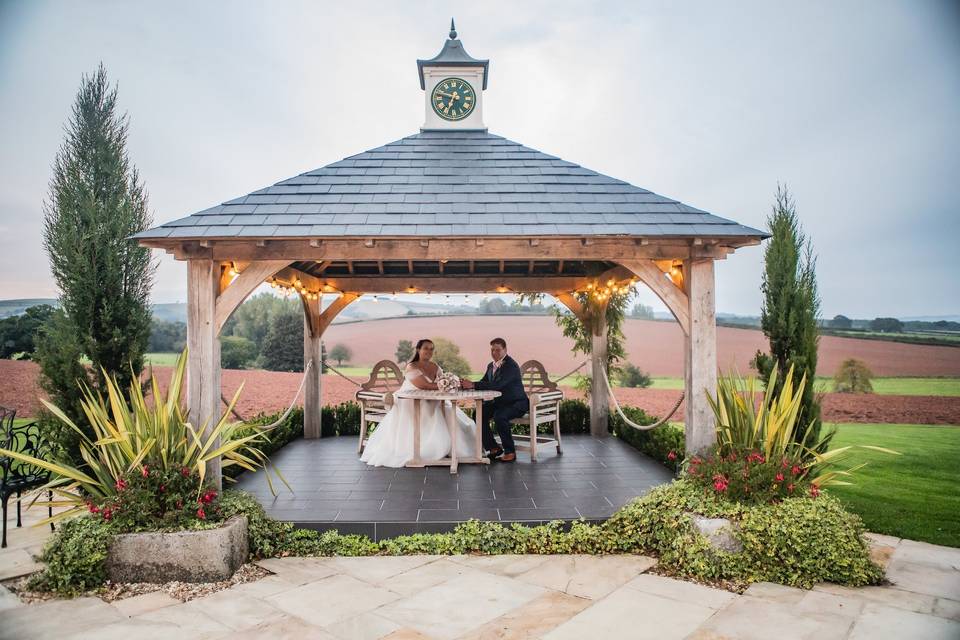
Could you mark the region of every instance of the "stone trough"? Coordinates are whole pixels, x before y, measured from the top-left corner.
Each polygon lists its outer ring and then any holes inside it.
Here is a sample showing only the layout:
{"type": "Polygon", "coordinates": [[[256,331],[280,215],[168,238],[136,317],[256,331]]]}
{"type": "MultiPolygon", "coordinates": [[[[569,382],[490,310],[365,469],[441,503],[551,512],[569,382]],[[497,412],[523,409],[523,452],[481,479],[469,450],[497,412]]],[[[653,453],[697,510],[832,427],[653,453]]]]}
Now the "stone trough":
{"type": "Polygon", "coordinates": [[[129,533],[115,536],[109,547],[106,564],[109,580],[116,582],[143,582],[160,583],[172,581],[193,582],[213,582],[227,579],[246,562],[249,551],[247,517],[242,515],[232,517],[220,527],[214,529],[191,531],[129,533]]]}

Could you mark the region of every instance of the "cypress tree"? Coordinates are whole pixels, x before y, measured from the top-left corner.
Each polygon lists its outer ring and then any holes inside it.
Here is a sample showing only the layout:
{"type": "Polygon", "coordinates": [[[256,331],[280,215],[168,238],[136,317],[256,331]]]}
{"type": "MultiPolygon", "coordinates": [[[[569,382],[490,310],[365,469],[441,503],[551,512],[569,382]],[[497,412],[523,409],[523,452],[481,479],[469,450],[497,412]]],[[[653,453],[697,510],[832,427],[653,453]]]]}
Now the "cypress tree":
{"type": "Polygon", "coordinates": [[[772,212],[767,221],[768,229],[772,236],[765,250],[765,266],[761,290],[764,296],[761,315],[761,328],[769,340],[771,353],[765,354],[758,350],[752,363],[766,386],[775,367],[781,371],[776,380],[775,395],[780,392],[786,372],[793,364],[795,384],[805,374],[806,380],[795,440],[799,440],[810,421],[815,421],[810,431],[808,443],[817,441],[821,427],[819,399],[813,394],[818,354],[820,301],[816,279],[816,261],[810,240],[802,231],[794,202],[786,187],[778,185],[772,212]]]}
{"type": "Polygon", "coordinates": [[[65,137],[54,162],[47,200],[44,204],[43,241],[60,294],[61,315],[48,327],[49,349],[41,352],[43,383],[55,402],[75,407],[80,354],[92,361],[89,373],[81,375],[96,388],[104,387],[103,370],[117,377],[122,389],[126,389],[134,376],[140,376],[150,331],[149,295],[155,267],[149,251],[128,237],[151,226],[144,186],[127,153],[129,117],[117,111],[117,88],[109,84],[103,64],[90,76],[84,76],[65,129],[65,137]]]}

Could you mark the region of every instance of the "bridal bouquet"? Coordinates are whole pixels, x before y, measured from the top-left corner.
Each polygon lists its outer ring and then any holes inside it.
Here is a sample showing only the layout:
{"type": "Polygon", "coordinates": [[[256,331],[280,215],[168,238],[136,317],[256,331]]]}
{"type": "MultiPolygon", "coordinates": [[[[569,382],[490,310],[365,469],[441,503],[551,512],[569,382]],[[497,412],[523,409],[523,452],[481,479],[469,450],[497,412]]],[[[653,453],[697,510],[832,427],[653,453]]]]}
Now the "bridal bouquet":
{"type": "Polygon", "coordinates": [[[461,388],[461,382],[459,377],[453,373],[443,372],[437,376],[436,382],[438,390],[445,392],[457,390],[461,388]]]}

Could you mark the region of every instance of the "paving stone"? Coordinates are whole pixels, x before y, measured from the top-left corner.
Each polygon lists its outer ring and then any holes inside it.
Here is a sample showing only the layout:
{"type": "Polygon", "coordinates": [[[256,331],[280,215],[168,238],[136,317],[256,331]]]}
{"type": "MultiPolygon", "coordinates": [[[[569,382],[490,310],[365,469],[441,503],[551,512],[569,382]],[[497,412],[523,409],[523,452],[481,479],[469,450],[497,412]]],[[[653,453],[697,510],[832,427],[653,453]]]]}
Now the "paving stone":
{"type": "Polygon", "coordinates": [[[408,628],[404,628],[393,632],[383,638],[383,640],[434,640],[433,636],[426,635],[416,630],[408,628]]]}
{"type": "Polygon", "coordinates": [[[519,554],[517,555],[462,555],[449,557],[451,561],[473,568],[503,576],[513,577],[526,572],[544,563],[551,556],[532,554],[519,554]]]}
{"type": "Polygon", "coordinates": [[[887,578],[897,589],[940,597],[956,599],[960,593],[960,570],[948,566],[905,562],[898,559],[895,552],[893,560],[887,568],[887,578]]]}
{"type": "Polygon", "coordinates": [[[344,573],[373,584],[380,584],[388,578],[440,559],[440,556],[422,555],[414,555],[410,556],[341,557],[325,559],[323,563],[338,573],[344,573]]]}
{"type": "Polygon", "coordinates": [[[225,640],[262,640],[266,638],[270,640],[336,640],[338,639],[323,629],[308,623],[296,617],[286,616],[281,619],[253,627],[240,632],[232,631],[221,637],[225,640]]]}
{"type": "Polygon", "coordinates": [[[311,558],[289,557],[287,558],[272,558],[256,561],[258,565],[270,571],[284,580],[297,586],[323,579],[336,573],[336,569],[325,562],[326,558],[311,558]]]}
{"type": "Polygon", "coordinates": [[[743,594],[768,601],[794,604],[800,602],[807,593],[805,590],[768,582],[752,583],[743,594]]]}
{"type": "Polygon", "coordinates": [[[261,598],[292,589],[297,587],[298,585],[292,582],[288,581],[277,575],[270,575],[255,581],[240,584],[230,587],[229,591],[236,593],[241,593],[255,597],[261,598]]]}
{"type": "Polygon", "coordinates": [[[591,604],[590,600],[555,591],[548,591],[547,593],[508,613],[493,620],[461,637],[459,640],[491,640],[505,638],[538,638],[565,622],[591,604]]]}
{"type": "Polygon", "coordinates": [[[808,614],[827,613],[850,618],[854,618],[860,614],[864,607],[865,601],[854,594],[850,595],[833,594],[821,591],[810,591],[804,596],[796,607],[796,611],[804,615],[808,614]]]}
{"type": "Polygon", "coordinates": [[[854,597],[873,602],[926,614],[932,613],[935,600],[933,596],[909,592],[889,587],[882,587],[872,586],[856,588],[847,587],[830,583],[819,583],[812,590],[834,594],[839,596],[854,597]]]}
{"type": "Polygon", "coordinates": [[[714,609],[720,609],[734,600],[738,595],[728,591],[716,589],[690,582],[673,579],[651,574],[642,574],[624,585],[629,588],[680,601],[699,605],[714,609]]]}
{"type": "Polygon", "coordinates": [[[0,637],[21,640],[36,638],[48,638],[78,633],[87,629],[102,627],[124,619],[115,608],[96,597],[84,597],[70,600],[56,600],[46,603],[4,610],[0,627],[0,637]]]}
{"type": "Polygon", "coordinates": [[[16,548],[12,549],[8,548],[0,552],[0,580],[4,580],[23,576],[37,571],[43,568],[43,564],[36,561],[27,550],[20,548],[16,548]]]}
{"type": "MultiPolygon", "coordinates": [[[[172,637],[184,636],[184,630],[173,623],[158,621],[147,621],[135,619],[129,619],[102,626],[98,626],[73,634],[53,636],[59,638],[67,638],[71,640],[128,640],[132,637],[149,640],[166,640],[172,637]]],[[[191,633],[189,638],[208,638],[215,637],[220,631],[203,633],[191,633]]]]}
{"type": "Polygon", "coordinates": [[[646,640],[678,640],[686,637],[702,623],[715,613],[714,609],[696,604],[686,603],[625,587],[615,591],[541,637],[545,640],[581,640],[588,638],[646,640]]]}
{"type": "Polygon", "coordinates": [[[185,607],[198,609],[211,618],[234,630],[241,630],[276,621],[282,620],[285,616],[283,612],[265,601],[247,594],[234,592],[227,589],[187,602],[185,607]]]}
{"type": "Polygon", "coordinates": [[[871,543],[886,546],[894,547],[898,546],[902,539],[894,536],[869,532],[865,532],[864,537],[871,543]]]}
{"type": "Polygon", "coordinates": [[[112,602],[111,605],[120,612],[123,616],[132,617],[169,606],[179,605],[182,602],[161,591],[153,591],[155,592],[146,593],[112,602]]]}
{"type": "Polygon", "coordinates": [[[25,606],[16,595],[4,586],[0,585],[0,611],[2,611],[16,607],[25,606]]]}
{"type": "Polygon", "coordinates": [[[718,612],[689,636],[690,640],[714,640],[718,638],[744,640],[769,640],[773,638],[780,640],[844,640],[853,622],[852,618],[833,614],[800,612],[794,603],[750,597],[742,597],[718,612]]]}
{"type": "Polygon", "coordinates": [[[958,621],[960,621],[960,601],[943,598],[937,598],[933,610],[933,614],[940,617],[958,621]]]}
{"type": "Polygon", "coordinates": [[[464,634],[514,609],[519,608],[545,593],[542,588],[515,580],[467,569],[468,573],[380,608],[376,613],[401,625],[438,638],[453,638],[464,634]]]}
{"type": "Polygon", "coordinates": [[[344,640],[378,640],[400,629],[400,625],[373,612],[366,612],[324,627],[324,631],[328,632],[333,637],[344,640]]]}
{"type": "Polygon", "coordinates": [[[215,620],[199,609],[186,603],[148,612],[134,617],[130,621],[142,621],[150,623],[161,623],[174,625],[178,630],[177,635],[188,637],[215,637],[231,631],[230,627],[215,620]]]}
{"type": "Polygon", "coordinates": [[[445,558],[421,566],[394,576],[381,583],[381,586],[393,592],[404,595],[411,595],[447,581],[471,573],[480,572],[463,564],[445,558]]]}
{"type": "Polygon", "coordinates": [[[924,615],[901,609],[871,603],[866,606],[863,613],[856,622],[848,640],[902,640],[907,639],[940,640],[955,640],[960,637],[960,622],[934,616],[924,615]]]}
{"type": "Polygon", "coordinates": [[[570,555],[566,556],[550,556],[538,566],[518,576],[519,580],[585,598],[597,599],[606,595],[656,564],[655,559],[644,556],[609,556],[570,555]]]}
{"type": "Polygon", "coordinates": [[[922,564],[944,569],[953,568],[960,572],[960,548],[940,546],[922,542],[904,539],[897,547],[893,558],[894,562],[903,562],[917,564],[922,564]]]}
{"type": "Polygon", "coordinates": [[[399,594],[380,587],[374,586],[347,575],[335,575],[265,598],[268,603],[317,626],[323,627],[373,609],[400,598],[399,594]]]}

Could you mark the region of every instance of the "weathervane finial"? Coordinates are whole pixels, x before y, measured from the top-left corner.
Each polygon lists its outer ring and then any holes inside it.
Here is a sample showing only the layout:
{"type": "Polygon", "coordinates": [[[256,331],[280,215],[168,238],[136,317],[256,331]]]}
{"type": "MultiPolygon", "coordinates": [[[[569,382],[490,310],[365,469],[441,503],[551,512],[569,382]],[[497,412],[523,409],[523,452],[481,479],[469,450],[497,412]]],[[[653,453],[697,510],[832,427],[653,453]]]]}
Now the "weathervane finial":
{"type": "Polygon", "coordinates": [[[451,40],[455,40],[457,37],[457,33],[455,27],[454,20],[455,19],[451,18],[451,21],[449,37],[451,40]]]}

